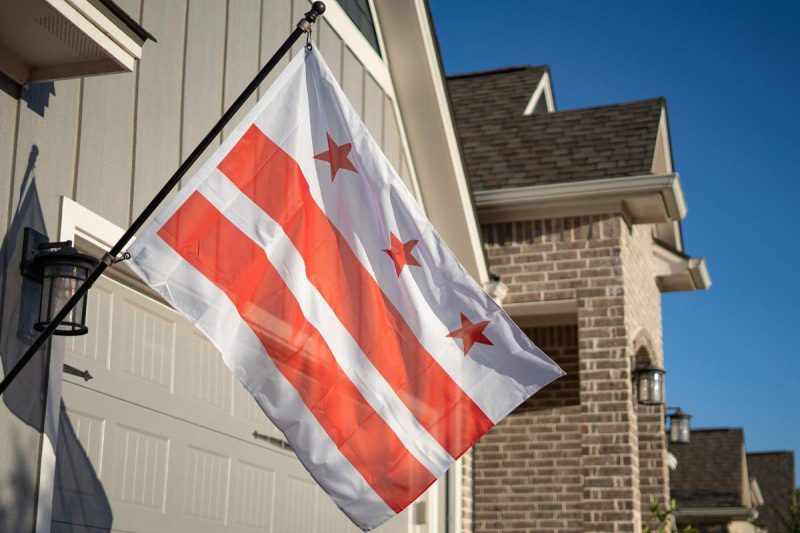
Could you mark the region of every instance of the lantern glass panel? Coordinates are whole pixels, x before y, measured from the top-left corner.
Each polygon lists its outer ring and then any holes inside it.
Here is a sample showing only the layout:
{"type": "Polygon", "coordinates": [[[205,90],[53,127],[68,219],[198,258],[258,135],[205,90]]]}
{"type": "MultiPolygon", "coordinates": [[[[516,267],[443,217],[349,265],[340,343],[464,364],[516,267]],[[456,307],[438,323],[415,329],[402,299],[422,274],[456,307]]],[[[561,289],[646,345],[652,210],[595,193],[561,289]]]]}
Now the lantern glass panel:
{"type": "Polygon", "coordinates": [[[670,422],[670,441],[673,443],[690,443],[690,417],[687,415],[672,416],[670,422]]]}
{"type": "Polygon", "coordinates": [[[659,405],[664,403],[664,392],[663,371],[656,369],[643,369],[637,373],[638,389],[638,400],[640,404],[653,405],[659,405]]]}
{"type": "MultiPolygon", "coordinates": [[[[44,330],[55,314],[64,307],[80,285],[88,277],[89,267],[59,261],[44,265],[42,293],[39,321],[34,327],[40,331],[44,330]]],[[[79,335],[88,331],[85,325],[86,295],[66,316],[54,333],[60,335],[79,335]]]]}

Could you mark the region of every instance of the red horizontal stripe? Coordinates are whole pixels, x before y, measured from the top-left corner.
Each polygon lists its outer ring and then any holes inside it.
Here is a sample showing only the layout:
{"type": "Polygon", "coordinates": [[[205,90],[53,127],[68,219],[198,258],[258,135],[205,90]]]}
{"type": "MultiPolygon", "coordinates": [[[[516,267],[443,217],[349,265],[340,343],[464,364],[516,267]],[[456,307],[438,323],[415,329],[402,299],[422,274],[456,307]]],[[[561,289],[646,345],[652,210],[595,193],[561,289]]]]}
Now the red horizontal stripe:
{"type": "Polygon", "coordinates": [[[339,449],[389,507],[398,512],[407,506],[435,480],[434,476],[410,454],[393,431],[373,409],[337,364],[331,351],[319,332],[306,320],[296,299],[267,258],[264,251],[237,228],[200,194],[195,192],[158,232],[159,236],[200,272],[227,294],[245,321],[257,336],[281,373],[295,388],[318,421],[339,449]]]}
{"type": "Polygon", "coordinates": [[[304,259],[308,278],[317,288],[366,355],[428,432],[454,457],[459,457],[492,426],[492,422],[449,376],[421,344],[400,313],[383,293],[375,280],[364,267],[339,231],[335,228],[313,199],[301,169],[293,158],[252,125],[219,166],[220,170],[242,191],[282,227],[304,259]]]}

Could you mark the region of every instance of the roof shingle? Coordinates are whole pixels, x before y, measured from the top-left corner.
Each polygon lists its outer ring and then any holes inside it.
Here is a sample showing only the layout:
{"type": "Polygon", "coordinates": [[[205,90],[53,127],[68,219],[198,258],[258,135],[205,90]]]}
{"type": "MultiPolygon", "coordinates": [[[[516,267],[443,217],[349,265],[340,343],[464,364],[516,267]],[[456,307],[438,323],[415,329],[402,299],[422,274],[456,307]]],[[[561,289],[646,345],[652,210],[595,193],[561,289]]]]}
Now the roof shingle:
{"type": "Polygon", "coordinates": [[[692,430],[691,443],[670,445],[670,451],[677,459],[677,468],[670,474],[670,486],[671,494],[681,508],[740,507],[744,506],[743,489],[743,450],[744,442],[743,431],[738,428],[692,430]]]}
{"type": "Polygon", "coordinates": [[[785,527],[781,517],[788,518],[789,509],[794,499],[795,484],[794,475],[794,453],[790,451],[747,453],[747,459],[749,475],[756,478],[764,498],[764,504],[759,510],[759,517],[758,522],[766,526],[768,531],[781,531],[785,527]]]}
{"type": "Polygon", "coordinates": [[[665,104],[662,98],[605,106],[548,113],[522,114],[546,67],[518,67],[511,69],[451,77],[448,83],[456,125],[468,173],[474,190],[483,190],[646,174],[650,172],[662,109],[665,104]]]}

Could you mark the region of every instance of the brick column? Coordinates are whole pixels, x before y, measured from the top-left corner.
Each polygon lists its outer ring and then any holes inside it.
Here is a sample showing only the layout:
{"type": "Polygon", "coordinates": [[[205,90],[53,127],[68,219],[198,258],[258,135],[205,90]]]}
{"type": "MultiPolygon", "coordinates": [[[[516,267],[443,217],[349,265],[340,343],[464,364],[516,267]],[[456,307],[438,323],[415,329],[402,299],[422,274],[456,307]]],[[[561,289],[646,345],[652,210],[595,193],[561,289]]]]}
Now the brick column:
{"type": "Polygon", "coordinates": [[[582,511],[584,524],[591,524],[591,531],[614,531],[639,532],[641,528],[637,425],[631,378],[631,361],[627,354],[628,340],[625,324],[625,289],[621,260],[621,233],[627,230],[620,216],[604,219],[592,233],[601,237],[593,240],[583,253],[598,256],[591,261],[598,267],[581,273],[590,280],[587,285],[577,290],[580,374],[581,434],[581,467],[583,479],[582,511]],[[605,256],[606,260],[601,262],[597,259],[605,256]]]}
{"type": "Polygon", "coordinates": [[[664,417],[665,411],[664,406],[653,406],[637,405],[639,449],[641,508],[643,519],[646,523],[650,518],[649,504],[652,498],[667,506],[670,498],[668,481],[669,475],[667,460],[667,440],[664,417]]]}

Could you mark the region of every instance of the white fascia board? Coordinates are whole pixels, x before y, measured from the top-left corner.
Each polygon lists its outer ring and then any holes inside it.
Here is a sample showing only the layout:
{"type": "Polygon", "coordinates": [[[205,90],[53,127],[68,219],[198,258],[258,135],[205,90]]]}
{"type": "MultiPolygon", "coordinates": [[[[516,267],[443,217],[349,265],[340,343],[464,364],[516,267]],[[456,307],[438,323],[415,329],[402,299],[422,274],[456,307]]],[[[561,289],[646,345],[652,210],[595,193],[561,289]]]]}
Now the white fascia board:
{"type": "Polygon", "coordinates": [[[450,157],[456,177],[460,203],[465,214],[467,229],[475,257],[479,278],[479,283],[485,283],[489,278],[481,237],[479,231],[476,214],[473,207],[472,198],[463,164],[460,148],[455,129],[445,85],[443,72],[441,72],[437,49],[431,29],[425,0],[414,0],[428,63],[432,72],[431,78],[438,102],[450,157]]]}
{"type": "Polygon", "coordinates": [[[531,115],[539,101],[544,96],[548,112],[554,112],[555,109],[551,83],[550,82],[549,73],[545,71],[529,101],[522,115],[531,115]]]}
{"type": "MultiPolygon", "coordinates": [[[[88,5],[87,9],[94,10],[99,18],[95,19],[91,18],[83,11],[76,8],[71,1],[63,0],[43,0],[50,6],[90,38],[107,53],[112,60],[127,70],[132,72],[135,61],[141,57],[141,45],[135,46],[133,52],[109,36],[110,27],[114,25],[110,20],[92,6],[88,5]]],[[[37,77],[34,70],[31,77],[32,81],[39,79],[45,79],[41,75],[37,77]]],[[[128,38],[132,44],[133,41],[128,38]]]]}
{"type": "Polygon", "coordinates": [[[706,508],[683,508],[678,511],[676,515],[683,517],[694,517],[698,518],[702,517],[715,518],[721,518],[728,517],[732,519],[735,518],[747,518],[753,513],[753,509],[746,507],[726,507],[718,508],[708,507],[706,508]]]}
{"type": "Polygon", "coordinates": [[[387,44],[386,62],[390,69],[414,167],[428,216],[465,267],[481,285],[489,280],[488,270],[480,236],[478,223],[458,144],[433,32],[424,0],[410,0],[404,3],[393,0],[374,0],[382,32],[382,38],[387,44]]]}
{"type": "MultiPolygon", "coordinates": [[[[97,28],[105,34],[121,47],[137,59],[141,59],[143,41],[137,42],[99,10],[95,7],[87,0],[64,0],[85,17],[97,26],[97,28]]],[[[52,4],[55,0],[45,0],[52,4]]]]}
{"type": "Polygon", "coordinates": [[[476,205],[481,209],[497,208],[544,207],[550,208],[588,201],[606,201],[612,199],[624,200],[633,197],[651,194],[659,194],[662,198],[665,210],[671,220],[681,220],[686,216],[687,208],[678,174],[673,173],[664,175],[627,176],[584,181],[487,190],[474,192],[476,205]]]}
{"type": "Polygon", "coordinates": [[[659,279],[662,292],[705,290],[711,287],[712,281],[704,258],[695,258],[682,255],[654,241],[653,246],[653,254],[655,262],[655,276],[659,279]]]}
{"type": "Polygon", "coordinates": [[[505,311],[515,322],[520,327],[528,327],[544,325],[567,323],[571,324],[577,322],[577,311],[578,307],[576,299],[564,299],[562,300],[552,300],[529,302],[519,302],[504,304],[502,306],[505,311]]]}
{"type": "MultiPolygon", "coordinates": [[[[391,99],[395,99],[395,92],[387,62],[376,51],[343,9],[337,2],[327,2],[324,17],[326,21],[342,39],[344,43],[364,66],[378,84],[391,99]]],[[[384,51],[382,33],[378,29],[378,17],[373,17],[379,39],[379,44],[384,51]]]]}

